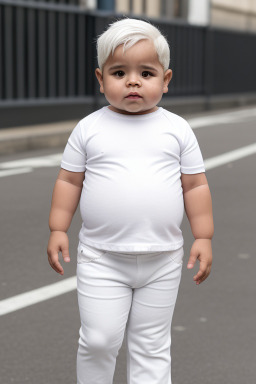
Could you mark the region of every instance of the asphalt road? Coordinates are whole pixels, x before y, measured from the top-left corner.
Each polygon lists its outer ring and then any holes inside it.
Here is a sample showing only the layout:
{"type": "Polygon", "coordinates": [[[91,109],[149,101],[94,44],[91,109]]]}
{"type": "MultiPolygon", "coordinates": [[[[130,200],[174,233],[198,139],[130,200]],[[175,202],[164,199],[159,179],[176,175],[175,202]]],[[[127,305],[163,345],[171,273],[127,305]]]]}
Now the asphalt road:
{"type": "MultiPolygon", "coordinates": [[[[256,341],[256,291],[255,276],[256,270],[255,231],[256,151],[254,153],[212,168],[206,172],[213,199],[215,234],[213,242],[213,265],[210,277],[198,287],[193,281],[194,271],[188,271],[184,262],[181,284],[172,326],[172,370],[173,384],[252,384],[256,383],[255,363],[256,341]]],[[[69,231],[71,262],[64,265],[64,276],[57,275],[49,266],[46,251],[49,233],[48,220],[52,190],[58,173],[58,166],[38,166],[30,172],[0,177],[1,238],[0,301],[74,276],[76,272],[76,249],[81,220],[78,210],[69,231]]],[[[79,326],[80,326],[76,290],[58,296],[0,316],[0,384],[37,384],[76,384],[76,356],[79,326]]],[[[225,121],[210,120],[195,130],[204,158],[208,159],[256,143],[256,115],[242,114],[225,121]]],[[[117,359],[114,384],[126,384],[126,354],[124,342],[117,359]]],[[[44,156],[62,152],[63,148],[35,151],[0,158],[0,165],[4,162],[44,156]]],[[[185,240],[185,261],[189,256],[189,251],[193,240],[187,220],[184,216],[182,227],[185,240]]]]}

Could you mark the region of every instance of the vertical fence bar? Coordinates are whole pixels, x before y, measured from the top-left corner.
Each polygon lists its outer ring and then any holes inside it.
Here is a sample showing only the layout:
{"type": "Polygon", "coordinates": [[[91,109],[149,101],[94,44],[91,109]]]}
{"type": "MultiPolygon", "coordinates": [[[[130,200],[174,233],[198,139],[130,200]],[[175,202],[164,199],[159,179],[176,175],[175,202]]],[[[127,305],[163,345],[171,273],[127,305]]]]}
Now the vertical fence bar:
{"type": "Polygon", "coordinates": [[[176,33],[176,28],[173,26],[169,26],[168,30],[168,34],[170,47],[170,68],[173,72],[173,76],[171,81],[169,89],[169,93],[170,95],[175,93],[176,85],[176,53],[175,47],[176,33]]]}
{"type": "Polygon", "coordinates": [[[40,10],[38,13],[38,22],[37,24],[38,28],[38,32],[37,36],[38,36],[37,42],[38,60],[38,96],[43,98],[46,97],[46,65],[47,61],[46,46],[46,35],[47,37],[46,28],[46,20],[45,22],[46,16],[45,11],[40,10]]]}
{"type": "Polygon", "coordinates": [[[35,26],[35,16],[36,18],[35,10],[31,9],[28,9],[27,12],[28,19],[27,28],[27,41],[28,47],[27,56],[28,54],[27,61],[27,68],[28,90],[28,98],[35,98],[36,96],[36,57],[35,36],[36,31],[35,26]]]}
{"type": "Polygon", "coordinates": [[[95,24],[96,26],[96,17],[86,16],[86,40],[87,38],[86,50],[86,93],[92,95],[96,96],[96,88],[95,90],[96,85],[95,68],[97,68],[97,62],[96,41],[93,39],[96,39],[96,33],[97,35],[95,24]]]}
{"type": "Polygon", "coordinates": [[[5,70],[5,93],[6,99],[12,99],[13,97],[13,18],[12,20],[13,12],[13,8],[8,6],[6,6],[4,10],[4,48],[5,70]]]}
{"type": "Polygon", "coordinates": [[[184,88],[186,93],[188,92],[191,94],[193,94],[193,90],[194,78],[193,80],[194,73],[193,58],[194,54],[193,49],[193,43],[194,29],[190,30],[189,26],[188,28],[186,28],[187,51],[187,65],[186,63],[187,71],[187,76],[186,83],[184,88]]]}
{"type": "Polygon", "coordinates": [[[182,28],[183,39],[182,44],[183,44],[182,55],[182,96],[185,92],[185,88],[187,87],[188,73],[188,64],[189,66],[188,57],[188,41],[187,28],[185,27],[186,28],[182,28]]]}
{"type": "Polygon", "coordinates": [[[25,80],[26,82],[25,73],[25,46],[24,27],[25,23],[24,22],[24,9],[21,8],[17,8],[16,11],[16,65],[16,69],[17,79],[16,83],[17,89],[17,98],[20,99],[24,99],[25,97],[25,80]]]}
{"type": "Polygon", "coordinates": [[[198,90],[200,82],[200,79],[198,75],[200,58],[200,52],[198,48],[199,46],[199,44],[197,44],[197,39],[201,39],[199,38],[201,37],[198,29],[195,29],[193,33],[192,46],[192,51],[193,49],[192,56],[192,64],[193,70],[191,73],[192,79],[193,81],[192,86],[192,90],[193,94],[196,94],[198,90]]]}
{"type": "Polygon", "coordinates": [[[182,50],[184,50],[183,35],[183,30],[182,28],[178,26],[177,28],[177,32],[176,51],[177,62],[176,63],[176,89],[177,95],[180,95],[182,93],[183,73],[184,69],[183,64],[183,57],[182,50]]]}
{"type": "Polygon", "coordinates": [[[57,84],[57,88],[58,92],[57,93],[59,97],[65,97],[66,95],[66,35],[65,20],[66,14],[62,12],[61,11],[58,15],[58,51],[57,64],[58,62],[57,69],[57,80],[58,78],[57,84]]]}
{"type": "Polygon", "coordinates": [[[3,99],[4,97],[4,90],[3,88],[4,84],[3,80],[4,66],[4,61],[3,63],[4,58],[3,41],[3,35],[4,37],[3,28],[3,8],[4,7],[0,6],[0,99],[3,99]]]}
{"type": "Polygon", "coordinates": [[[204,75],[204,94],[209,97],[212,94],[213,90],[214,68],[214,38],[213,31],[209,27],[205,32],[205,47],[204,68],[205,68],[204,75]]]}
{"type": "Polygon", "coordinates": [[[179,31],[177,26],[174,27],[175,31],[174,47],[175,61],[175,69],[174,76],[175,74],[174,82],[175,88],[174,90],[176,95],[178,93],[179,87],[179,82],[180,84],[179,77],[180,75],[178,69],[177,71],[178,66],[180,53],[180,49],[178,48],[180,39],[179,35],[179,31]]]}
{"type": "Polygon", "coordinates": [[[193,64],[193,54],[194,54],[192,45],[193,43],[193,39],[194,29],[190,30],[189,26],[187,29],[186,27],[186,36],[187,48],[186,52],[187,54],[185,66],[186,66],[186,77],[184,87],[185,92],[188,92],[193,94],[193,81],[194,83],[193,74],[193,69],[194,71],[193,64]]]}
{"type": "Polygon", "coordinates": [[[56,37],[56,12],[52,11],[50,11],[48,15],[48,56],[47,54],[48,60],[48,96],[52,98],[57,96],[57,91],[56,93],[57,88],[56,81],[57,71],[56,58],[57,54],[56,37]]]}
{"type": "Polygon", "coordinates": [[[68,38],[67,58],[68,64],[67,72],[68,78],[68,88],[67,92],[68,96],[75,96],[75,64],[76,58],[75,43],[74,45],[75,39],[75,15],[69,13],[68,18],[67,32],[68,38]]]}
{"type": "Polygon", "coordinates": [[[184,74],[183,78],[182,91],[182,95],[186,95],[187,91],[189,88],[189,67],[190,63],[189,52],[189,29],[190,28],[186,27],[183,29],[184,35],[183,41],[184,47],[183,67],[183,74],[184,74]]]}
{"type": "Polygon", "coordinates": [[[78,53],[78,61],[77,82],[78,96],[82,96],[86,93],[85,86],[85,70],[86,72],[85,63],[85,47],[86,43],[85,28],[85,16],[83,15],[78,15],[78,27],[77,31],[78,53]]]}
{"type": "Polygon", "coordinates": [[[198,75],[198,82],[200,85],[198,89],[198,93],[203,94],[204,92],[204,85],[205,67],[205,63],[204,58],[206,53],[205,52],[205,44],[206,28],[201,28],[200,31],[200,38],[197,39],[198,48],[199,54],[198,52],[198,57],[201,59],[197,61],[198,75]]]}

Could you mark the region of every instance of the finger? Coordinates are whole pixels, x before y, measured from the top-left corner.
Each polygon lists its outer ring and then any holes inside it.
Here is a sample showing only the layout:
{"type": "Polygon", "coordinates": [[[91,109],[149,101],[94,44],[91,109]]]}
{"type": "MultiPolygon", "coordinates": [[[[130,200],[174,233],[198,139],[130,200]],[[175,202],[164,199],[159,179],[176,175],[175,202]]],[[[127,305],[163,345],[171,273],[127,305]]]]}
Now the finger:
{"type": "Polygon", "coordinates": [[[197,274],[193,277],[194,280],[198,280],[202,278],[205,274],[206,271],[204,271],[200,269],[197,274]]]}
{"type": "Polygon", "coordinates": [[[54,254],[52,255],[48,255],[48,259],[51,266],[56,272],[61,274],[62,276],[64,273],[64,271],[58,259],[58,254],[54,254]]]}
{"type": "Polygon", "coordinates": [[[200,268],[198,272],[194,277],[193,279],[196,281],[197,281],[203,278],[207,272],[208,268],[208,266],[206,262],[201,261],[200,264],[200,268]]]}
{"type": "Polygon", "coordinates": [[[192,269],[193,268],[195,263],[197,259],[198,254],[193,252],[191,252],[190,255],[187,266],[188,269],[192,269]]]}
{"type": "Polygon", "coordinates": [[[63,250],[62,248],[62,255],[65,262],[70,262],[70,259],[69,252],[68,248],[64,248],[63,250]]]}
{"type": "Polygon", "coordinates": [[[203,276],[201,279],[197,280],[196,281],[196,285],[198,285],[202,283],[206,278],[206,276],[203,276]]]}
{"type": "Polygon", "coordinates": [[[202,276],[202,277],[197,280],[196,279],[196,283],[197,285],[202,283],[202,282],[206,280],[210,273],[211,267],[208,267],[206,271],[202,276]]]}
{"type": "Polygon", "coordinates": [[[204,276],[202,281],[204,281],[209,277],[211,269],[211,267],[208,267],[207,271],[205,275],[206,276],[204,276]]]}
{"type": "Polygon", "coordinates": [[[53,269],[58,273],[62,275],[64,274],[64,271],[59,261],[55,261],[54,263],[53,261],[53,269]]]}

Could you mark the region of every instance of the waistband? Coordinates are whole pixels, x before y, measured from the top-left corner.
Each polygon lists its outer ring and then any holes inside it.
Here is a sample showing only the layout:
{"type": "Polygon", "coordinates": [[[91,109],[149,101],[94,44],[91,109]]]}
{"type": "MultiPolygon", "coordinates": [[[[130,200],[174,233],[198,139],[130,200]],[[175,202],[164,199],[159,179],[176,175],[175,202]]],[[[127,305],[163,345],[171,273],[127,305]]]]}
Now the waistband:
{"type": "Polygon", "coordinates": [[[164,250],[163,252],[162,250],[151,252],[131,252],[115,251],[109,250],[99,249],[90,245],[82,243],[83,242],[79,241],[78,250],[79,254],[82,250],[82,252],[86,252],[87,254],[100,256],[103,254],[108,253],[119,256],[123,256],[134,257],[146,255],[149,256],[154,256],[166,253],[175,253],[178,251],[183,249],[183,245],[178,247],[177,249],[164,250]]]}

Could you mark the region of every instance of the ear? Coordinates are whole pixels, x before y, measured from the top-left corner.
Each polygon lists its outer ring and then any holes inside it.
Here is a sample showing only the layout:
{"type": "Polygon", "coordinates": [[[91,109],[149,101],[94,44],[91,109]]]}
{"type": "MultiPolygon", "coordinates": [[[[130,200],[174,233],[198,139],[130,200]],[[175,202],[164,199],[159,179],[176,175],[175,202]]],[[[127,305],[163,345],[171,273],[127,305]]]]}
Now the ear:
{"type": "Polygon", "coordinates": [[[96,68],[95,73],[96,76],[98,80],[100,87],[100,92],[103,93],[104,93],[103,79],[103,75],[101,70],[98,68],[96,68]]]}
{"type": "Polygon", "coordinates": [[[168,85],[170,82],[172,78],[172,71],[173,70],[170,69],[166,70],[166,71],[164,75],[164,80],[163,93],[167,93],[168,91],[168,85]]]}

